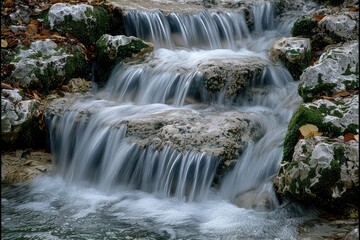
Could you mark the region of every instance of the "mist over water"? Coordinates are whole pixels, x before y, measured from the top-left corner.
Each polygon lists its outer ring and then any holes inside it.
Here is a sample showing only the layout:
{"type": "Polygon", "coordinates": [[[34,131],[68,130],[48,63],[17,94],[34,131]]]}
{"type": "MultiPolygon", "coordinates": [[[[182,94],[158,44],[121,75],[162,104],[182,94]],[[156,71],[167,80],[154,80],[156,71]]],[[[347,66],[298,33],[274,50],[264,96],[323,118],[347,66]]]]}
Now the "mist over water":
{"type": "Polygon", "coordinates": [[[269,59],[268,51],[272,43],[280,37],[289,35],[292,20],[281,22],[275,21],[273,7],[269,4],[254,6],[251,13],[254,17],[253,30],[246,25],[245,16],[242,11],[216,12],[205,11],[190,15],[171,13],[165,16],[162,12],[130,11],[125,17],[127,35],[133,35],[155,43],[156,50],[143,63],[126,66],[117,66],[113,71],[106,86],[96,92],[94,97],[77,99],[62,115],[48,119],[48,128],[54,160],[54,171],[31,182],[4,187],[2,199],[2,239],[32,239],[298,239],[298,224],[314,217],[317,212],[294,204],[280,203],[276,197],[270,181],[279,168],[282,155],[283,142],[291,115],[301,101],[297,94],[297,84],[285,68],[269,59]],[[175,117],[187,113],[195,116],[210,114],[226,114],[232,111],[246,113],[260,124],[265,134],[258,140],[249,142],[234,166],[219,182],[219,186],[215,187],[213,181],[219,161],[218,157],[192,150],[179,151],[167,146],[157,151],[148,147],[142,148],[130,141],[127,135],[127,121],[168,114],[175,117]],[[256,83],[249,83],[242,94],[227,96],[224,91],[212,95],[199,86],[203,77],[197,66],[205,61],[222,59],[242,61],[251,58],[266,63],[265,70],[256,83]]]}

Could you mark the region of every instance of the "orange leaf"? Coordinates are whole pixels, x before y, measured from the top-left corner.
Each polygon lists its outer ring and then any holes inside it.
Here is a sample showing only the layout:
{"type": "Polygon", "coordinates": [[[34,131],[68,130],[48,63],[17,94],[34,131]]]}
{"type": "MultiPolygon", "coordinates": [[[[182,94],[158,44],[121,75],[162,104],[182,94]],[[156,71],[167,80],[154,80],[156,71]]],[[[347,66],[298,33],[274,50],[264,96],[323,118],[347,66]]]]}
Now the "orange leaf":
{"type": "Polygon", "coordinates": [[[27,25],[26,28],[26,33],[30,36],[31,36],[35,35],[38,31],[38,27],[35,25],[31,23],[27,25]]]}
{"type": "Polygon", "coordinates": [[[352,95],[348,92],[349,91],[344,90],[342,91],[341,91],[335,94],[336,97],[347,97],[352,95]]]}
{"type": "Polygon", "coordinates": [[[318,14],[314,14],[313,16],[316,21],[319,21],[321,20],[326,16],[318,14]]]}
{"type": "Polygon", "coordinates": [[[351,6],[347,9],[351,12],[357,12],[358,11],[358,7],[354,6],[351,6]]]}
{"type": "Polygon", "coordinates": [[[351,141],[352,140],[356,140],[354,134],[352,133],[346,133],[344,136],[344,141],[345,143],[351,141]]]}
{"type": "Polygon", "coordinates": [[[334,102],[336,101],[334,97],[322,96],[320,97],[323,99],[325,99],[329,101],[334,102]]]}
{"type": "Polygon", "coordinates": [[[322,134],[322,132],[318,132],[318,127],[312,124],[306,124],[302,126],[299,129],[302,135],[305,139],[310,138],[317,136],[321,136],[322,134]]]}

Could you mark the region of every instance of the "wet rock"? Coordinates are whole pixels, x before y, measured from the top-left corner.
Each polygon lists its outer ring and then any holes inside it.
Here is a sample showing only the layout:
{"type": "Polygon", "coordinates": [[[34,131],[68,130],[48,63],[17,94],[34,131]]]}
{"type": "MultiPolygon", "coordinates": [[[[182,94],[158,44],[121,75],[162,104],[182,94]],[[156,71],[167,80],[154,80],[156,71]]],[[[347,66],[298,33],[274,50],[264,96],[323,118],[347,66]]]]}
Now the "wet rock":
{"type": "Polygon", "coordinates": [[[263,72],[266,65],[266,62],[253,56],[253,58],[249,57],[250,58],[232,59],[223,59],[209,60],[202,63],[197,66],[198,70],[203,74],[203,78],[204,86],[206,90],[212,93],[220,92],[224,89],[227,95],[231,96],[239,94],[245,90],[247,85],[248,86],[254,85],[258,84],[263,72]]]}
{"type": "Polygon", "coordinates": [[[294,114],[289,124],[284,144],[284,155],[283,159],[286,161],[291,162],[294,147],[298,141],[301,134],[299,130],[300,127],[306,124],[312,124],[318,127],[319,131],[323,133],[323,136],[334,137],[338,137],[349,132],[354,134],[358,134],[359,125],[358,124],[358,120],[359,112],[357,103],[358,101],[358,95],[355,95],[349,98],[339,98],[335,103],[328,100],[322,99],[309,103],[300,105],[294,114]]]}
{"type": "Polygon", "coordinates": [[[51,6],[46,21],[52,30],[56,30],[62,33],[70,33],[79,39],[82,43],[86,44],[95,43],[101,35],[105,34],[110,28],[110,17],[105,8],[98,6],[93,6],[85,4],[77,4],[73,5],[68,3],[58,3],[51,6]]]}
{"type": "Polygon", "coordinates": [[[96,45],[98,53],[97,58],[98,71],[97,72],[97,82],[103,82],[107,80],[112,69],[116,64],[122,61],[127,60],[131,60],[131,61],[143,59],[145,56],[153,51],[153,43],[145,42],[138,38],[132,36],[128,37],[123,35],[112,36],[108,34],[104,34],[97,40],[96,45]]]}
{"type": "Polygon", "coordinates": [[[358,240],[359,238],[359,230],[360,229],[356,228],[348,234],[345,238],[345,240],[358,240]]]}
{"type": "Polygon", "coordinates": [[[11,83],[16,83],[23,87],[40,90],[44,92],[54,89],[64,84],[67,84],[70,79],[75,76],[77,77],[82,76],[87,69],[87,64],[85,58],[85,56],[79,46],[74,46],[67,50],[61,47],[51,40],[39,40],[31,43],[29,47],[18,46],[18,52],[13,55],[11,62],[15,67],[8,81],[11,83]]]}
{"type": "Polygon", "coordinates": [[[358,59],[359,55],[358,50],[358,41],[352,41],[329,47],[327,51],[323,53],[315,65],[307,68],[300,77],[301,82],[299,86],[299,93],[305,102],[312,100],[316,96],[331,96],[341,91],[356,88],[359,86],[359,63],[358,59]]]}
{"type": "Polygon", "coordinates": [[[43,150],[36,150],[29,149],[25,150],[19,150],[8,152],[3,152],[1,155],[2,164],[1,167],[1,183],[14,183],[26,181],[29,181],[44,173],[51,171],[52,165],[52,159],[51,154],[43,150]]]}
{"type": "Polygon", "coordinates": [[[21,90],[15,89],[12,90],[8,89],[2,89],[1,94],[1,124],[2,136],[1,141],[4,149],[20,147],[18,148],[34,147],[43,142],[43,134],[39,127],[39,116],[41,112],[39,100],[34,99],[26,100],[22,95],[21,90]]]}
{"type": "Polygon", "coordinates": [[[312,58],[310,39],[308,38],[290,37],[292,38],[282,38],[277,41],[272,47],[270,51],[271,57],[276,61],[282,61],[285,66],[289,71],[292,75],[294,79],[299,79],[300,76],[305,68],[306,68],[310,65],[312,58]]]}
{"type": "Polygon", "coordinates": [[[314,203],[323,208],[340,213],[344,213],[351,206],[359,207],[357,192],[359,189],[359,182],[358,143],[354,140],[345,143],[341,142],[328,142],[322,137],[317,137],[314,139],[302,139],[296,144],[292,161],[288,164],[283,165],[278,176],[273,180],[279,194],[303,201],[314,203]]]}

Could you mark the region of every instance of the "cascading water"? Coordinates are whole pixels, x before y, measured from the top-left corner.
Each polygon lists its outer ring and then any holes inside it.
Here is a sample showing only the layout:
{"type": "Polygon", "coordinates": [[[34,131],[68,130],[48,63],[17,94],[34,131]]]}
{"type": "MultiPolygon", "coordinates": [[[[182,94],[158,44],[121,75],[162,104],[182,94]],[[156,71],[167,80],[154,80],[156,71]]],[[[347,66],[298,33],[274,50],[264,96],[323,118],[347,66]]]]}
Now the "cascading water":
{"type": "MultiPolygon", "coordinates": [[[[105,88],[98,91],[94,97],[79,98],[61,115],[54,115],[48,122],[52,153],[54,154],[54,174],[43,176],[32,182],[7,191],[2,198],[2,239],[28,238],[33,239],[298,239],[298,225],[306,219],[313,217],[313,212],[292,204],[284,208],[280,206],[272,188],[271,179],[278,170],[282,155],[282,145],[290,117],[300,100],[296,93],[297,85],[283,66],[274,64],[268,57],[267,53],[272,42],[279,37],[288,35],[291,22],[276,23],[272,6],[267,4],[252,7],[252,12],[254,23],[253,30],[249,30],[243,12],[212,12],[204,11],[191,15],[143,11],[129,11],[125,17],[127,35],[133,35],[155,43],[156,49],[151,58],[142,63],[129,66],[116,66],[105,88]],[[231,112],[243,113],[264,131],[260,140],[250,140],[232,169],[217,180],[218,187],[214,186],[214,180],[221,157],[197,149],[190,145],[181,150],[165,144],[162,148],[156,149],[141,141],[141,136],[129,134],[132,122],[151,118],[155,119],[166,116],[179,122],[185,114],[191,119],[205,118],[209,127],[203,131],[216,131],[217,116],[225,118],[231,112]],[[225,90],[230,84],[226,84],[220,93],[207,92],[201,85],[204,77],[199,69],[204,62],[219,61],[255,61],[265,65],[261,75],[255,75],[252,83],[246,84],[242,93],[229,96],[225,90]]],[[[200,126],[206,122],[194,122],[200,126]]]]}

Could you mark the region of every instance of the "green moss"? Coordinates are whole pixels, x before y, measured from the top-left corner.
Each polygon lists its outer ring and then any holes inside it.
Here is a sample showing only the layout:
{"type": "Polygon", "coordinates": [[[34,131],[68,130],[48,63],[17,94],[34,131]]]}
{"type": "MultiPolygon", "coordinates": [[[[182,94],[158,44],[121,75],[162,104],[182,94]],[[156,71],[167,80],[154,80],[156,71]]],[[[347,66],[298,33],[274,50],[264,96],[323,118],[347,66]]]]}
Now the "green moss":
{"type": "Polygon", "coordinates": [[[299,84],[298,91],[299,95],[302,97],[304,102],[308,102],[312,101],[315,96],[332,96],[332,92],[335,87],[337,86],[336,83],[324,83],[322,79],[322,75],[320,72],[318,75],[318,81],[317,79],[318,84],[312,87],[313,86],[308,86],[304,87],[304,84],[299,84]]]}
{"type": "Polygon", "coordinates": [[[35,89],[39,89],[46,93],[50,90],[54,89],[68,83],[69,80],[74,77],[81,77],[85,75],[87,68],[87,63],[85,59],[84,54],[79,50],[75,50],[72,56],[67,58],[63,70],[66,73],[63,75],[59,75],[58,71],[55,66],[53,62],[50,62],[41,72],[40,68],[36,68],[34,71],[35,76],[38,78],[38,81],[32,81],[30,84],[30,88],[35,89]]]}
{"type": "Polygon", "coordinates": [[[331,137],[335,137],[341,135],[341,129],[329,122],[325,123],[323,121],[325,114],[321,113],[318,109],[309,108],[304,106],[305,105],[300,105],[294,114],[289,124],[287,133],[284,142],[284,148],[283,161],[292,162],[292,156],[294,152],[294,148],[299,139],[301,134],[299,128],[306,124],[312,124],[318,127],[319,131],[324,133],[323,135],[331,137]]]}
{"type": "MultiPolygon", "coordinates": [[[[107,32],[110,28],[110,18],[108,13],[106,9],[99,6],[95,6],[92,10],[89,8],[85,11],[85,15],[90,17],[82,20],[73,20],[72,16],[68,15],[64,16],[64,21],[55,25],[53,28],[62,33],[69,33],[79,39],[83,44],[88,45],[96,42],[100,36],[107,32]]],[[[45,21],[47,26],[49,26],[48,15],[44,13],[43,18],[45,21]]]]}
{"type": "MultiPolygon", "coordinates": [[[[311,62],[312,62],[313,54],[311,51],[306,51],[304,55],[304,58],[302,59],[297,60],[295,63],[290,62],[286,57],[286,53],[281,59],[281,60],[284,64],[295,80],[298,80],[305,69],[310,66],[311,62]]],[[[290,50],[288,51],[296,52],[291,54],[293,54],[294,55],[296,53],[297,53],[299,53],[294,50],[290,50]]]]}
{"type": "Polygon", "coordinates": [[[359,132],[359,125],[357,124],[349,124],[345,130],[344,130],[343,134],[348,133],[358,134],[359,132]]]}
{"type": "Polygon", "coordinates": [[[317,23],[312,17],[306,16],[304,16],[300,18],[295,22],[291,31],[293,37],[297,36],[308,37],[310,38],[313,34],[313,30],[317,27],[317,23]]]}
{"type": "Polygon", "coordinates": [[[142,49],[150,47],[140,39],[135,39],[131,40],[128,44],[116,47],[112,46],[108,46],[105,38],[101,37],[96,41],[97,55],[97,61],[98,69],[96,73],[96,81],[100,83],[106,82],[109,76],[111,71],[116,64],[124,60],[133,56],[133,54],[139,53],[142,49]]]}

